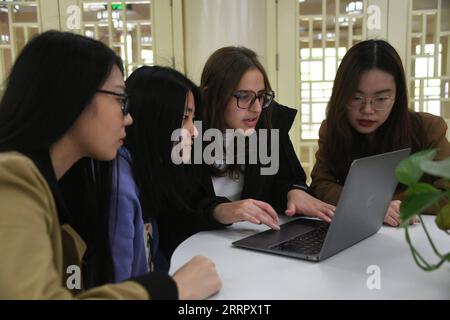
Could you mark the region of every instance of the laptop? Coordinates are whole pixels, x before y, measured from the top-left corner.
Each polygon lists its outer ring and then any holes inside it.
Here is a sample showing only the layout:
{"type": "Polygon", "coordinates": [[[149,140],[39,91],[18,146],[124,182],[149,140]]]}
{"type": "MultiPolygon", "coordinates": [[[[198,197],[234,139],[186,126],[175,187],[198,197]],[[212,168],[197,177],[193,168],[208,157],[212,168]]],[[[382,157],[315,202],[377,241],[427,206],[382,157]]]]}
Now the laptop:
{"type": "Polygon", "coordinates": [[[234,242],[233,246],[313,261],[321,261],[343,250],[376,233],[381,227],[386,212],[398,182],[395,176],[395,169],[399,162],[408,156],[412,149],[408,148],[396,151],[358,159],[353,161],[339,199],[334,216],[330,224],[313,218],[302,217],[281,225],[279,231],[267,230],[234,242]]]}

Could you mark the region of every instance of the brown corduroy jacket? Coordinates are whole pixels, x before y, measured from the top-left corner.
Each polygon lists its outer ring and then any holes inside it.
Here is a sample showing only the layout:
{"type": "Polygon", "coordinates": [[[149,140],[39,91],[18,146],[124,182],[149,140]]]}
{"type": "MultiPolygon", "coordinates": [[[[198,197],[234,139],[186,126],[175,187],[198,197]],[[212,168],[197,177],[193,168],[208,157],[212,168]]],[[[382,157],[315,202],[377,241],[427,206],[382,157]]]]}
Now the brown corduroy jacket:
{"type": "MultiPolygon", "coordinates": [[[[319,131],[319,148],[316,154],[316,162],[311,174],[312,179],[311,188],[317,198],[325,202],[335,205],[337,204],[343,185],[339,183],[333,173],[333,164],[331,160],[326,157],[323,150],[325,135],[327,128],[326,121],[324,121],[319,131]]],[[[420,112],[419,115],[424,127],[424,131],[426,135],[426,149],[431,148],[436,148],[439,150],[434,160],[442,160],[450,157],[450,144],[446,137],[447,125],[444,120],[440,117],[427,113],[420,112]]],[[[438,187],[442,185],[438,179],[430,176],[424,176],[422,182],[433,183],[438,187]]],[[[403,199],[403,191],[398,187],[392,200],[403,199]]],[[[428,209],[426,213],[436,213],[436,208],[428,209]]]]}

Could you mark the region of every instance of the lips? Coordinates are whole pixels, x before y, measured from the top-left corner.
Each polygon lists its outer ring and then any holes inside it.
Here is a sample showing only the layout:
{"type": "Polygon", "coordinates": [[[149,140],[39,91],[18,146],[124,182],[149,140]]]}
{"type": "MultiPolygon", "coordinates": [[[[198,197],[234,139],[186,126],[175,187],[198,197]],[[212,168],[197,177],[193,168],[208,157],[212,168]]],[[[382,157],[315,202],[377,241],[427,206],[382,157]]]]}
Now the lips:
{"type": "Polygon", "coordinates": [[[245,119],[243,120],[245,124],[249,127],[255,127],[257,123],[258,119],[258,117],[253,117],[255,118],[251,118],[245,119]]]}
{"type": "Polygon", "coordinates": [[[374,125],[376,121],[364,119],[360,119],[362,120],[358,120],[358,124],[362,127],[370,127],[374,125]]]}

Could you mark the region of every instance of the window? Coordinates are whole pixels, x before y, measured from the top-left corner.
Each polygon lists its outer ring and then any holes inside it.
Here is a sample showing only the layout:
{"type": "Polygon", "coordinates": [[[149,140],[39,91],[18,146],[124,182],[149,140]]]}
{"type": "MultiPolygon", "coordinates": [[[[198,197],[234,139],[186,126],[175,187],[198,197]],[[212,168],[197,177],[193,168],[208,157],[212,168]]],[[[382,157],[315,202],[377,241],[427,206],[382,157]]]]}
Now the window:
{"type": "Polygon", "coordinates": [[[0,1],[0,79],[2,88],[3,90],[4,81],[11,68],[14,61],[20,51],[32,36],[39,33],[41,30],[41,25],[39,11],[39,1],[29,1],[25,2],[9,1],[0,1]]]}
{"type": "Polygon", "coordinates": [[[325,118],[326,107],[331,94],[334,79],[336,72],[336,65],[338,65],[345,54],[346,48],[342,47],[340,48],[326,48],[322,49],[316,48],[305,48],[300,50],[300,89],[301,111],[301,137],[303,140],[314,139],[318,139],[318,132],[321,123],[325,118]]]}
{"type": "Polygon", "coordinates": [[[151,1],[116,1],[112,2],[108,1],[98,2],[82,1],[83,13],[82,33],[87,36],[94,38],[103,42],[112,48],[116,53],[122,57],[125,67],[125,76],[131,74],[134,70],[143,65],[153,65],[154,61],[153,38],[151,12],[152,12],[152,5],[151,1]]]}
{"type": "Polygon", "coordinates": [[[409,78],[411,107],[417,111],[422,111],[441,116],[450,124],[450,101],[449,96],[450,74],[450,0],[435,0],[429,1],[411,0],[411,5],[409,13],[409,20],[410,29],[408,40],[409,49],[407,63],[408,64],[407,73],[409,78]]]}

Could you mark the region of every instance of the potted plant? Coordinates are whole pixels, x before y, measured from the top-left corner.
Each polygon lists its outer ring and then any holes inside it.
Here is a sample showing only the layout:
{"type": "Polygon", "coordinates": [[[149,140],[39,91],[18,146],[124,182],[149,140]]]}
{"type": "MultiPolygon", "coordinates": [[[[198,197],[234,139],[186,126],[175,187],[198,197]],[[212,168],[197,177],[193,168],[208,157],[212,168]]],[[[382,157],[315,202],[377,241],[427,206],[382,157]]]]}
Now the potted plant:
{"type": "Polygon", "coordinates": [[[429,271],[437,269],[446,261],[450,262],[450,252],[443,254],[438,251],[431,238],[421,216],[424,211],[431,206],[435,205],[439,210],[435,220],[438,227],[445,232],[450,235],[450,158],[440,161],[433,161],[437,152],[436,148],[419,152],[411,155],[405,159],[397,166],[395,174],[399,182],[407,186],[404,199],[402,201],[400,208],[400,216],[405,233],[406,240],[411,250],[414,259],[418,266],[424,270],[429,271]],[[412,243],[410,238],[409,231],[410,219],[417,215],[418,216],[425,233],[435,254],[438,256],[439,260],[436,264],[432,264],[426,261],[416,249],[412,243]],[[420,181],[424,173],[441,178],[443,183],[443,189],[439,189],[430,184],[421,182],[420,181]]]}

